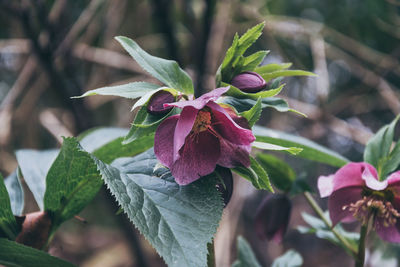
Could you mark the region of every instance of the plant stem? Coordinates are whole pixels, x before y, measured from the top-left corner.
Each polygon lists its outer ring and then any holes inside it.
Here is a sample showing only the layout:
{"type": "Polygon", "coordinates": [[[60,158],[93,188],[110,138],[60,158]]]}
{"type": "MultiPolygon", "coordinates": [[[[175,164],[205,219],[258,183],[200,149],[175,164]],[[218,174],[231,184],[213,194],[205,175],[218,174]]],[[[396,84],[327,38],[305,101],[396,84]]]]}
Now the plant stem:
{"type": "Polygon", "coordinates": [[[309,192],[304,192],[304,195],[310,205],[317,214],[325,224],[331,231],[343,246],[347,248],[352,254],[354,258],[358,257],[358,253],[343,236],[334,229],[332,225],[325,216],[323,211],[317,203],[309,192]]]}
{"type": "Polygon", "coordinates": [[[368,230],[368,223],[362,225],[360,231],[360,235],[358,251],[355,267],[362,267],[364,266],[365,254],[365,243],[368,230]]]}
{"type": "Polygon", "coordinates": [[[214,240],[213,238],[212,243],[207,244],[208,253],[207,258],[207,267],[214,267],[216,266],[215,261],[215,255],[214,244],[214,240]]]}

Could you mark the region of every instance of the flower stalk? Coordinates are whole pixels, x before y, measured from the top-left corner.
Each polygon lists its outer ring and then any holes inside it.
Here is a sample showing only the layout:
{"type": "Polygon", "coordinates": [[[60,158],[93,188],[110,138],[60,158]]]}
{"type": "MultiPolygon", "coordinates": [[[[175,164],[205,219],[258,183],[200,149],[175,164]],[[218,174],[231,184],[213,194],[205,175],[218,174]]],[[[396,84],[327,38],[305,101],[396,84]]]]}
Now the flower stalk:
{"type": "Polygon", "coordinates": [[[356,251],[344,237],[334,229],[332,224],[329,222],[325,216],[323,211],[317,203],[309,192],[304,192],[304,195],[306,199],[312,208],[325,224],[335,236],[343,246],[347,248],[350,251],[354,258],[358,258],[358,251],[356,251]]]}
{"type": "Polygon", "coordinates": [[[360,235],[358,251],[356,261],[355,267],[362,267],[364,266],[365,256],[365,246],[366,238],[368,231],[368,223],[362,225],[360,231],[360,235]]]}

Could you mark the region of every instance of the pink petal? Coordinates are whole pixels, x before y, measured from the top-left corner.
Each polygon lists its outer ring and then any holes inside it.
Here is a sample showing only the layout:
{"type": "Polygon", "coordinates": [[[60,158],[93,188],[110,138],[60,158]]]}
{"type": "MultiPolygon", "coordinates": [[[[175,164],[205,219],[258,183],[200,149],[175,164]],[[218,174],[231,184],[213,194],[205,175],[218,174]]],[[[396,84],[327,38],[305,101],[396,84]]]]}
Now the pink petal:
{"type": "Polygon", "coordinates": [[[217,163],[219,165],[227,168],[231,168],[239,166],[243,166],[248,167],[250,166],[250,159],[249,155],[251,148],[250,144],[246,146],[234,144],[225,139],[221,138],[220,141],[220,147],[221,151],[220,156],[217,163]]]}
{"type": "Polygon", "coordinates": [[[180,115],[176,115],[167,118],[159,125],[156,131],[154,141],[154,151],[157,158],[162,164],[168,167],[172,166],[173,160],[173,153],[174,135],[174,131],[178,121],[180,115]]]}
{"type": "Polygon", "coordinates": [[[185,142],[185,140],[188,135],[191,131],[197,116],[198,110],[192,107],[188,106],[189,107],[184,108],[179,116],[179,120],[174,131],[173,144],[173,161],[177,160],[179,156],[179,150],[181,149],[185,142]]]}
{"type": "Polygon", "coordinates": [[[177,183],[181,185],[186,185],[198,179],[202,176],[204,176],[213,172],[216,166],[217,161],[220,156],[220,146],[218,138],[207,131],[203,131],[195,135],[188,136],[184,145],[180,152],[180,156],[178,160],[174,162],[174,163],[170,169],[177,183]]]}
{"type": "Polygon", "coordinates": [[[351,222],[357,219],[353,216],[353,212],[351,212],[347,209],[344,209],[344,207],[351,204],[351,203],[355,203],[362,198],[361,194],[363,189],[357,186],[348,187],[337,190],[333,192],[329,198],[328,203],[328,207],[332,224],[335,225],[340,221],[345,222],[351,222]]]}
{"type": "Polygon", "coordinates": [[[362,177],[362,174],[367,167],[371,174],[376,177],[377,175],[375,168],[371,165],[367,163],[362,162],[360,163],[349,163],[344,166],[337,171],[334,175],[333,187],[333,191],[335,191],[346,187],[355,186],[364,186],[365,182],[362,177]]]}
{"type": "Polygon", "coordinates": [[[362,174],[362,178],[365,182],[367,187],[368,187],[371,189],[378,191],[380,191],[386,188],[388,184],[388,182],[387,180],[383,181],[379,181],[377,178],[377,175],[372,174],[369,168],[365,168],[362,174]]]}
{"type": "Polygon", "coordinates": [[[392,173],[387,179],[388,185],[395,195],[400,196],[400,171],[399,171],[392,173]]]}
{"type": "Polygon", "coordinates": [[[227,87],[223,87],[215,89],[203,95],[198,98],[193,100],[176,102],[172,103],[168,103],[164,104],[164,107],[169,107],[173,106],[177,107],[182,108],[189,106],[199,110],[201,109],[205,106],[211,101],[215,101],[224,93],[229,90],[229,86],[227,87]]]}
{"type": "Polygon", "coordinates": [[[255,139],[255,138],[251,130],[243,128],[233,121],[227,112],[222,107],[215,103],[212,102],[207,105],[211,108],[214,116],[215,125],[212,125],[213,129],[215,129],[222,137],[226,139],[232,143],[240,145],[250,145],[255,139]]]}
{"type": "Polygon", "coordinates": [[[321,199],[322,198],[329,196],[333,191],[334,185],[333,183],[334,175],[331,175],[327,176],[320,176],[318,179],[318,187],[321,199]]]}
{"type": "Polygon", "coordinates": [[[396,224],[386,227],[384,226],[383,221],[381,218],[377,218],[374,225],[375,226],[375,230],[382,240],[393,243],[400,243],[400,231],[399,233],[400,226],[400,222],[398,219],[396,223],[396,224]]]}

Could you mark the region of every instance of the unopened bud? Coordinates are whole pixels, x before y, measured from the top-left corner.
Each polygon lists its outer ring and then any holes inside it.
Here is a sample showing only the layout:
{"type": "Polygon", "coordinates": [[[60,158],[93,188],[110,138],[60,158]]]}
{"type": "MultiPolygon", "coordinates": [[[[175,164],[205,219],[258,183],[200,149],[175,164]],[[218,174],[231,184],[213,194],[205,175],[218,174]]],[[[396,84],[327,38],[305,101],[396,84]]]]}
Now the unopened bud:
{"type": "Polygon", "coordinates": [[[224,206],[227,206],[231,198],[233,191],[233,177],[230,169],[219,166],[217,166],[216,171],[220,176],[222,178],[223,184],[222,182],[216,185],[217,189],[221,194],[222,197],[224,201],[224,206]]]}
{"type": "Polygon", "coordinates": [[[20,219],[24,219],[22,225],[22,229],[16,239],[16,242],[38,249],[42,249],[46,244],[49,237],[50,232],[52,224],[51,219],[48,213],[43,211],[38,211],[40,212],[35,212],[26,214],[26,215],[20,219]]]}
{"type": "Polygon", "coordinates": [[[273,240],[278,243],[282,242],[283,237],[286,232],[289,223],[291,210],[291,201],[286,195],[282,194],[271,194],[266,197],[258,208],[256,213],[255,222],[255,229],[258,236],[263,240],[273,240]]]}
{"type": "Polygon", "coordinates": [[[237,75],[232,79],[231,84],[242,91],[248,93],[255,93],[260,91],[266,88],[267,87],[267,83],[266,82],[259,74],[255,72],[251,72],[247,71],[248,72],[244,72],[237,75]]]}
{"type": "Polygon", "coordinates": [[[167,114],[174,107],[164,107],[164,104],[169,103],[175,102],[175,96],[171,93],[165,90],[161,90],[153,94],[148,103],[147,108],[147,112],[154,115],[160,115],[167,114]]]}

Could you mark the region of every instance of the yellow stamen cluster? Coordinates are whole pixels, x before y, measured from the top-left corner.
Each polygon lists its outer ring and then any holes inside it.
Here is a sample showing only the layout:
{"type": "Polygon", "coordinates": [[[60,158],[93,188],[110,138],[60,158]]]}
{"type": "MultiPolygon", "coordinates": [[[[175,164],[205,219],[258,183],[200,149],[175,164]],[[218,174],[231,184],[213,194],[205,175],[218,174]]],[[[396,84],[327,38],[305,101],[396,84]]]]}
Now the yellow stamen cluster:
{"type": "Polygon", "coordinates": [[[198,113],[192,129],[193,133],[198,133],[207,130],[208,128],[211,124],[211,113],[208,111],[204,110],[200,110],[198,113]]]}
{"type": "Polygon", "coordinates": [[[371,197],[364,197],[356,202],[349,205],[343,206],[343,210],[348,210],[353,213],[354,217],[361,221],[362,224],[366,224],[368,221],[370,216],[373,216],[374,219],[380,218],[383,222],[383,226],[386,227],[394,225],[398,221],[396,219],[400,217],[400,213],[392,206],[391,202],[378,199],[371,197]]]}

